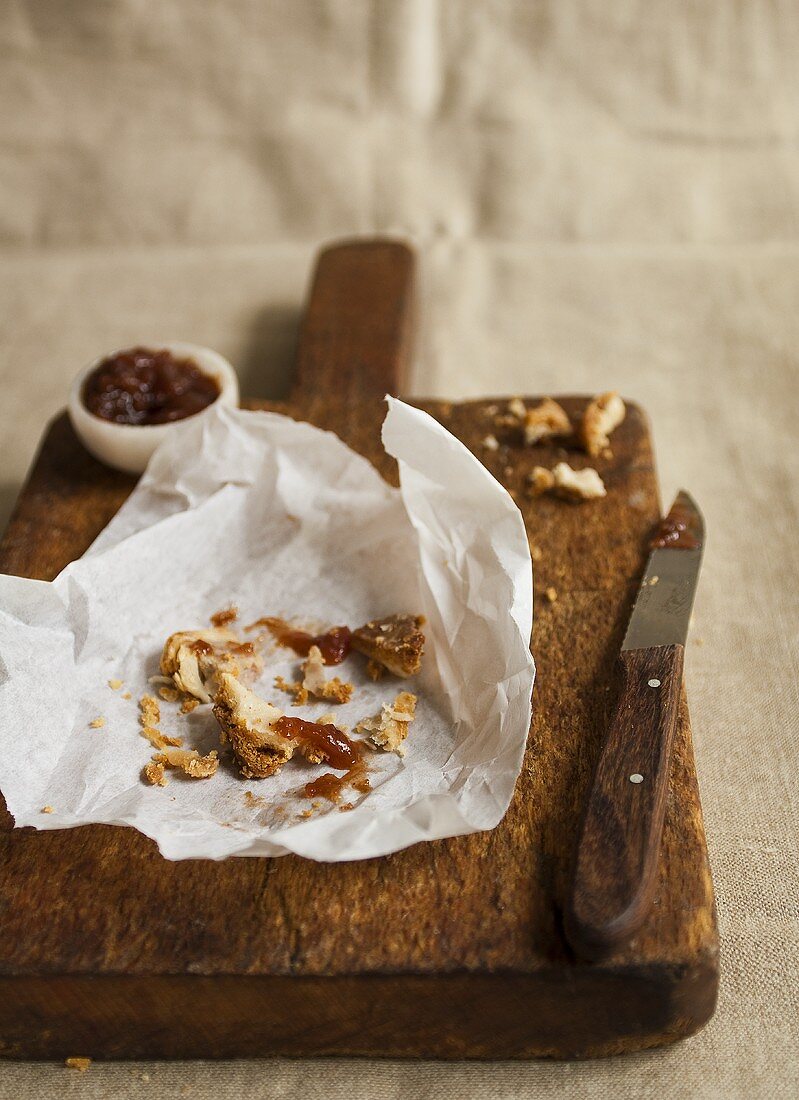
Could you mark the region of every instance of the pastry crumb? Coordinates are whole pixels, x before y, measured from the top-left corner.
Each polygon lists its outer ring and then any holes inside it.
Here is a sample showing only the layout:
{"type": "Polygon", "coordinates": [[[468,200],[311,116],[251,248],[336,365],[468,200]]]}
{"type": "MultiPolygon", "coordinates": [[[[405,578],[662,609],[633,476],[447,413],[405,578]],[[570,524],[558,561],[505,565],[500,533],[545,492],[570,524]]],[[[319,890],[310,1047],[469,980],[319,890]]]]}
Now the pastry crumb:
{"type": "MultiPolygon", "coordinates": [[[[351,639],[352,648],[364,654],[372,662],[376,662],[398,677],[407,677],[415,674],[419,671],[424,650],[425,638],[420,629],[425,620],[422,616],[396,614],[380,619],[373,620],[352,632],[351,639]]],[[[377,678],[370,672],[372,679],[377,678]]]]}
{"type": "Polygon", "coordinates": [[[542,442],[551,438],[571,435],[572,431],[570,420],[564,409],[550,397],[545,397],[541,403],[532,409],[525,409],[520,418],[522,422],[525,443],[529,446],[542,442]]]}
{"type": "Polygon", "coordinates": [[[365,733],[378,748],[404,755],[405,751],[404,742],[408,734],[410,724],[414,721],[417,696],[408,692],[400,692],[392,704],[383,704],[380,714],[360,721],[355,728],[355,732],[365,733]]]}
{"type": "Polygon", "coordinates": [[[545,589],[545,597],[549,603],[553,603],[557,601],[558,597],[558,591],[552,586],[550,586],[545,589]]]}
{"type": "Polygon", "coordinates": [[[535,467],[527,479],[534,495],[550,492],[564,500],[575,502],[602,498],[606,496],[607,492],[600,476],[596,470],[589,467],[579,470],[574,470],[565,462],[559,462],[551,471],[539,466],[535,467]]]}
{"type": "Polygon", "coordinates": [[[341,804],[338,808],[339,812],[347,812],[352,810],[355,808],[355,804],[351,802],[341,804]]]}
{"type": "Polygon", "coordinates": [[[54,812],[54,810],[52,806],[48,804],[48,805],[43,806],[40,812],[43,814],[50,814],[54,812]]]}
{"type": "Polygon", "coordinates": [[[588,454],[595,457],[601,455],[609,446],[609,436],[624,419],[626,412],[625,404],[616,391],[610,391],[597,396],[590,402],[583,415],[579,431],[579,438],[588,454]]]}
{"type": "Polygon", "coordinates": [[[485,436],[481,444],[484,449],[494,452],[499,449],[499,442],[494,434],[490,434],[485,436]]]}
{"type": "Polygon", "coordinates": [[[310,818],[313,814],[312,809],[308,808],[299,813],[297,816],[304,819],[310,818]]]}
{"type": "Polygon", "coordinates": [[[651,577],[648,583],[649,583],[650,586],[655,586],[659,581],[659,576],[655,575],[656,576],[651,577]]]}
{"type": "Polygon", "coordinates": [[[160,707],[157,700],[152,695],[143,695],[139,701],[140,714],[139,718],[142,736],[146,738],[155,749],[162,749],[166,746],[180,747],[183,743],[181,738],[169,737],[158,728],[161,720],[160,707]]]}
{"type": "Polygon", "coordinates": [[[180,709],[182,713],[187,714],[192,712],[200,705],[199,700],[192,697],[186,697],[181,704],[180,709]]]}
{"type": "Polygon", "coordinates": [[[98,716],[93,719],[89,722],[89,727],[95,729],[104,727],[106,723],[106,719],[102,716],[98,716]]]}
{"type": "Polygon", "coordinates": [[[539,495],[549,491],[554,487],[554,476],[552,472],[544,467],[539,466],[535,466],[528,476],[528,482],[534,495],[539,495]]]}
{"type": "Polygon", "coordinates": [[[308,656],[301,666],[303,674],[302,688],[306,694],[306,700],[308,694],[312,695],[317,698],[337,703],[345,703],[349,701],[355,688],[352,683],[342,681],[338,676],[327,680],[324,673],[325,666],[319,646],[312,645],[309,650],[308,656]]]}
{"type": "Polygon", "coordinates": [[[65,1066],[83,1073],[87,1072],[93,1060],[89,1057],[72,1056],[65,1059],[65,1066]]]}
{"type": "Polygon", "coordinates": [[[219,688],[214,700],[213,712],[220,726],[222,744],[229,743],[232,748],[241,772],[246,779],[262,778],[275,774],[292,757],[297,746],[296,742],[275,731],[274,726],[284,713],[258,696],[231,674],[222,672],[219,688]]]}
{"type": "Polygon", "coordinates": [[[173,747],[165,747],[161,753],[155,757],[153,762],[183,771],[189,778],[209,778],[216,773],[219,763],[217,750],[211,750],[206,756],[202,756],[197,750],[190,750],[173,747]]]}
{"type": "Polygon", "coordinates": [[[156,760],[151,760],[143,769],[143,776],[150,785],[163,787],[167,785],[168,781],[165,775],[164,763],[156,760]]]}
{"type": "Polygon", "coordinates": [[[160,711],[160,707],[157,700],[152,695],[144,695],[139,699],[140,717],[141,725],[158,726],[161,718],[160,711]]]}
{"type": "Polygon", "coordinates": [[[531,558],[533,562],[537,562],[543,559],[543,553],[540,547],[536,545],[532,545],[530,548],[531,558]]]}
{"type": "Polygon", "coordinates": [[[108,679],[108,685],[110,689],[115,691],[120,689],[123,685],[123,681],[119,679],[108,679]]]}
{"type": "Polygon", "coordinates": [[[295,706],[303,706],[307,704],[308,700],[308,690],[301,681],[288,681],[281,675],[277,675],[274,679],[273,684],[276,689],[283,691],[291,696],[295,706]]]}
{"type": "Polygon", "coordinates": [[[125,700],[129,700],[133,697],[132,696],[131,692],[127,691],[122,694],[121,698],[125,700]]]}
{"type": "Polygon", "coordinates": [[[238,607],[233,605],[216,612],[210,616],[210,621],[215,628],[223,627],[237,620],[239,615],[238,607]]]}
{"type": "Polygon", "coordinates": [[[172,703],[177,702],[180,698],[180,693],[175,688],[163,686],[158,689],[159,696],[165,701],[172,703]]]}

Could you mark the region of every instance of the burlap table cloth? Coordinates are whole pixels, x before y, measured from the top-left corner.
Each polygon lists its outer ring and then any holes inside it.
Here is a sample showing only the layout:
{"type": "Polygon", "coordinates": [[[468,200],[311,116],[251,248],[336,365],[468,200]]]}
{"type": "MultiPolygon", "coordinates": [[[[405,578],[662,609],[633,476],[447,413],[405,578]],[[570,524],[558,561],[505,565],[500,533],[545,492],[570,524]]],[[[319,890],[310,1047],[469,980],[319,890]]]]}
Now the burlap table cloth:
{"type": "Polygon", "coordinates": [[[296,322],[315,249],[322,240],[353,233],[398,232],[415,240],[423,261],[423,324],[412,392],[446,397],[617,388],[651,412],[665,500],[682,484],[691,488],[706,512],[710,539],[686,665],[723,945],[723,978],[717,1016],[699,1036],[667,1050],[587,1064],[415,1064],[351,1061],[94,1065],[85,1076],[59,1066],[0,1063],[0,1096],[9,1098],[162,1096],[323,1098],[354,1097],[795,1097],[799,1091],[797,788],[799,598],[797,537],[799,302],[799,9],[790,4],[464,0],[230,0],[205,6],[186,0],[4,0],[0,28],[0,217],[2,329],[2,511],[6,517],[47,418],[63,404],[69,378],[97,352],[136,341],[179,337],[216,347],[237,365],[250,394],[279,395],[290,369],[296,322]]]}

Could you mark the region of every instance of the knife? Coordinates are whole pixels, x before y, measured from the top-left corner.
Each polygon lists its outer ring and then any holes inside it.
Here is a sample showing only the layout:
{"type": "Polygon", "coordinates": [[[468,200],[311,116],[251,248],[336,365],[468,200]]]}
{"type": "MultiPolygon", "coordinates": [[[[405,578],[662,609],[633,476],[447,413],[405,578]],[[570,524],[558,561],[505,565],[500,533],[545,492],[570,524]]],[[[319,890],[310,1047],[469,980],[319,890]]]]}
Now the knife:
{"type": "Polygon", "coordinates": [[[653,900],[669,780],[671,757],[681,692],[684,649],[703,552],[705,526],[701,512],[689,494],[681,491],[655,533],[620,655],[622,685],[618,702],[599,760],[579,839],[571,895],[565,916],[566,933],[576,951],[589,959],[599,959],[629,940],[643,924],[653,900]]]}

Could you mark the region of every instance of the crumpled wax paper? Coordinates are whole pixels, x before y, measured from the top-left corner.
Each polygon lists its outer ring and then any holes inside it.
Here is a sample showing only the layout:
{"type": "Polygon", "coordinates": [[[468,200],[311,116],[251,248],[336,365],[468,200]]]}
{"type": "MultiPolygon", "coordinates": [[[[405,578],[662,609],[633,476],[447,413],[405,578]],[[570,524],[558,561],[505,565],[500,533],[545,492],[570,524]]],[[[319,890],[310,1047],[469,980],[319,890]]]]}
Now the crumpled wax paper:
{"type": "MultiPolygon", "coordinates": [[[[94,822],[133,826],[154,839],[167,859],[296,853],[315,860],[334,861],[380,856],[417,842],[493,828],[508,808],[528,734],[534,667],[529,648],[532,619],[532,565],[522,517],[508,494],[466,448],[427,414],[391,398],[382,433],[385,450],[399,461],[401,485],[397,490],[333,434],[276,414],[219,409],[180,425],[157,451],[136,490],[87,553],[50,582],[0,576],[0,787],[18,827],[66,828],[94,822]],[[287,648],[267,648],[265,669],[254,689],[287,711],[312,719],[335,708],[336,722],[351,727],[406,688],[420,697],[405,754],[367,753],[372,792],[351,795],[356,807],[346,813],[326,800],[314,808],[304,794],[304,784],[330,768],[292,759],[275,778],[245,781],[225,753],[214,777],[197,781],[170,770],[168,787],[150,787],[140,773],[155,751],[140,734],[137,700],[150,692],[164,640],[174,630],[208,626],[210,614],[234,603],[240,610],[238,626],[271,614],[314,626],[351,625],[398,611],[424,614],[427,643],[422,672],[410,680],[368,680],[363,657],[354,653],[334,672],[357,686],[350,703],[333,708],[325,701],[299,709],[272,685],[276,674],[296,679],[298,658],[287,648]]],[[[210,705],[183,716],[176,704],[161,702],[161,730],[204,752],[220,744],[210,705]]]]}

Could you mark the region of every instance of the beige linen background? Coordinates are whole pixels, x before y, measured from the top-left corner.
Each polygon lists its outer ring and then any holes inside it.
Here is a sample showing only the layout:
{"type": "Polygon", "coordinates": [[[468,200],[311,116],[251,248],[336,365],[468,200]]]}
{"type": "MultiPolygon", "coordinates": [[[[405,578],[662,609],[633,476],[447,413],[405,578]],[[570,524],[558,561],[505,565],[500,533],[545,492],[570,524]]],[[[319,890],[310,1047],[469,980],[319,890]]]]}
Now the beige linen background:
{"type": "Polygon", "coordinates": [[[354,233],[397,232],[416,241],[423,265],[423,323],[412,393],[451,397],[618,389],[650,410],[665,499],[686,484],[706,510],[710,538],[687,664],[698,759],[723,938],[723,983],[716,1017],[702,1034],[676,1047],[635,1057],[583,1064],[440,1065],[345,1061],[93,1066],[85,1077],[61,1067],[0,1063],[2,1098],[159,1096],[324,1098],[795,1097],[799,1092],[798,727],[799,569],[796,423],[799,419],[799,6],[789,2],[640,0],[283,0],[0,0],[0,231],[2,510],[6,517],[47,419],[63,405],[70,376],[97,353],[136,341],[182,338],[213,346],[233,360],[250,394],[280,395],[290,371],[296,321],[315,249],[324,240],[354,233]]]}

